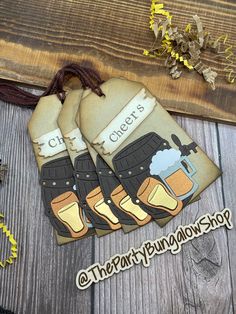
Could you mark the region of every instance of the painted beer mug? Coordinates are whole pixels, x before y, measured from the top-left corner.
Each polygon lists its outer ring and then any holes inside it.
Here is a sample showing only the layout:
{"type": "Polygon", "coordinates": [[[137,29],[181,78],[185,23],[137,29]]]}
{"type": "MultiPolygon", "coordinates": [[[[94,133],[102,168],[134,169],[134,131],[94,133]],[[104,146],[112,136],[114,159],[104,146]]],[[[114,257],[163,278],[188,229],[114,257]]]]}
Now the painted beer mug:
{"type": "Polygon", "coordinates": [[[193,178],[193,176],[196,172],[196,170],[192,164],[187,157],[181,157],[178,162],[177,160],[174,165],[171,166],[164,171],[162,171],[159,175],[160,177],[168,188],[170,189],[173,194],[181,200],[185,199],[191,195],[197,190],[198,186],[198,185],[193,178]]]}
{"type": "Polygon", "coordinates": [[[183,206],[183,201],[190,198],[198,188],[198,184],[194,180],[193,176],[196,172],[196,170],[186,155],[189,155],[191,150],[195,149],[197,147],[184,147],[176,136],[172,138],[180,148],[176,149],[169,146],[164,149],[157,150],[155,155],[152,156],[151,162],[149,168],[151,176],[146,178],[138,191],[137,195],[141,201],[151,206],[165,210],[174,216],[180,211],[183,206]]]}
{"type": "Polygon", "coordinates": [[[150,165],[150,174],[155,176],[159,176],[163,182],[173,194],[181,200],[183,200],[187,198],[194,193],[198,189],[198,185],[192,177],[196,172],[196,170],[190,161],[186,156],[181,156],[180,150],[172,148],[159,151],[152,157],[152,161],[150,165]]]}

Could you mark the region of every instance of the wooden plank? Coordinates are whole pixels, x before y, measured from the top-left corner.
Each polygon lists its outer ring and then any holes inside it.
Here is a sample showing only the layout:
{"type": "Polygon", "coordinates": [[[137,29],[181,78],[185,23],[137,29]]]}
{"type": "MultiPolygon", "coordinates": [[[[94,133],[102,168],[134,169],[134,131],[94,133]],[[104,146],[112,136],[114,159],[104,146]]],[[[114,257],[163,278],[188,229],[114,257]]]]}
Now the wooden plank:
{"type": "Polygon", "coordinates": [[[224,171],[222,179],[223,184],[224,202],[224,206],[228,207],[232,210],[234,227],[233,229],[227,232],[228,242],[228,250],[229,254],[230,264],[232,291],[232,295],[234,308],[234,312],[236,312],[236,252],[235,248],[236,236],[236,206],[236,179],[235,175],[236,145],[236,130],[234,127],[230,126],[219,125],[218,128],[219,132],[220,150],[221,161],[222,167],[224,171]]]}
{"type": "MultiPolygon", "coordinates": [[[[212,91],[197,73],[188,73],[184,71],[183,77],[174,81],[170,78],[164,65],[164,60],[155,60],[142,55],[143,49],[151,47],[153,36],[149,29],[149,1],[121,0],[123,1],[109,0],[96,1],[88,0],[67,1],[59,0],[34,0],[30,1],[22,0],[10,1],[4,0],[0,1],[0,77],[8,79],[40,86],[46,86],[53,75],[65,63],[83,61],[88,64],[93,64],[101,73],[104,79],[113,76],[123,76],[132,80],[142,81],[158,98],[167,109],[174,112],[236,124],[236,109],[234,105],[235,85],[230,85],[225,82],[223,71],[226,62],[218,58],[210,57],[210,53],[204,53],[203,60],[213,68],[219,69],[219,78],[216,91],[212,91]]],[[[190,22],[193,14],[199,15],[207,29],[216,37],[226,33],[230,36],[229,43],[233,44],[236,39],[236,6],[234,0],[225,2],[219,0],[193,1],[179,0],[173,1],[165,0],[166,8],[172,12],[174,17],[174,23],[181,27],[190,22]]]]}
{"type": "MultiPolygon", "coordinates": [[[[0,212],[5,213],[5,221],[17,239],[19,247],[19,257],[15,264],[0,270],[0,305],[17,313],[43,313],[47,314],[76,313],[90,313],[91,305],[91,289],[79,293],[75,285],[75,277],[78,270],[89,266],[92,262],[92,238],[87,238],[61,247],[57,246],[53,231],[48,219],[45,215],[41,197],[37,167],[27,131],[27,123],[31,115],[31,110],[23,109],[0,103],[0,158],[10,167],[6,182],[0,186],[0,212]]],[[[1,251],[0,256],[6,256],[8,247],[0,232],[1,251]],[[2,253],[2,244],[5,249],[2,253]]]]}
{"type": "MultiPolygon", "coordinates": [[[[145,268],[139,265],[104,281],[95,285],[94,290],[95,304],[94,308],[96,314],[111,313],[208,313],[232,313],[231,281],[229,267],[229,258],[227,246],[227,232],[222,228],[201,237],[183,246],[182,252],[174,256],[168,253],[156,257],[152,260],[149,268],[145,268]]],[[[197,217],[208,212],[211,213],[223,209],[222,188],[221,180],[219,179],[203,193],[200,201],[189,206],[162,229],[153,223],[124,236],[120,231],[100,239],[95,239],[95,261],[103,263],[107,259],[116,253],[125,253],[131,246],[138,247],[145,240],[158,238],[176,229],[178,225],[192,223],[197,217]]],[[[212,123],[182,118],[177,119],[193,138],[208,154],[215,162],[219,164],[218,155],[216,126],[212,123]]]]}

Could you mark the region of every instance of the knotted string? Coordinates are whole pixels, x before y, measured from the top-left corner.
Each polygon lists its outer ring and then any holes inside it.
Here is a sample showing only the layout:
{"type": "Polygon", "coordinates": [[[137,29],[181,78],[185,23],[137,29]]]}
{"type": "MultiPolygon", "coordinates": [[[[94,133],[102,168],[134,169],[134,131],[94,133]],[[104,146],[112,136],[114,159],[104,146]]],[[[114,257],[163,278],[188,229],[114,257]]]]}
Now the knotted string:
{"type": "Polygon", "coordinates": [[[103,82],[96,70],[74,63],[72,63],[65,66],[59,70],[53,78],[46,90],[40,95],[35,95],[11,84],[4,82],[0,82],[0,99],[6,102],[21,106],[28,107],[35,107],[37,104],[40,98],[48,95],[57,94],[58,98],[63,102],[65,98],[65,92],[63,88],[65,84],[70,78],[74,76],[79,78],[81,82],[83,88],[89,88],[95,93],[99,96],[104,96],[100,86],[103,82]]]}

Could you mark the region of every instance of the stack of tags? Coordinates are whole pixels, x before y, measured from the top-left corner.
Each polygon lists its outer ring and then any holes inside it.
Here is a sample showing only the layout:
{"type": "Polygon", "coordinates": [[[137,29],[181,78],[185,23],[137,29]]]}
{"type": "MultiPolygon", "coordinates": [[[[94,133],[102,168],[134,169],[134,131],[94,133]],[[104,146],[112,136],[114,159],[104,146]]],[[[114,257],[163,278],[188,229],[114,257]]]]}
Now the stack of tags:
{"type": "Polygon", "coordinates": [[[172,118],[142,84],[119,78],[113,78],[102,84],[101,88],[105,96],[100,97],[91,91],[76,90],[69,92],[63,106],[55,94],[41,98],[33,114],[28,127],[41,177],[42,195],[46,214],[49,218],[56,231],[58,244],[62,244],[95,234],[101,236],[120,229],[127,233],[148,223],[153,219],[161,226],[165,225],[168,221],[180,212],[184,206],[197,199],[202,191],[220,175],[220,171],[217,167],[185,132],[172,118]]]}

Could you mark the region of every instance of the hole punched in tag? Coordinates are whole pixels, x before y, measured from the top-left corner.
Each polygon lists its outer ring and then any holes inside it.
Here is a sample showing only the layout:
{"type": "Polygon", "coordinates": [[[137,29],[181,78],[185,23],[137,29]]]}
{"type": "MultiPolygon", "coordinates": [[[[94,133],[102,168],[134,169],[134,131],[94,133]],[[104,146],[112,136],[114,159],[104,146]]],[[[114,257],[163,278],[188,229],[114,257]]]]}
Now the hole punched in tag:
{"type": "Polygon", "coordinates": [[[19,106],[23,106],[27,108],[35,108],[40,98],[49,95],[56,94],[61,102],[63,103],[65,99],[66,93],[64,90],[64,85],[70,78],[75,77],[79,78],[83,89],[87,88],[92,90],[96,94],[100,97],[105,96],[100,87],[100,85],[104,82],[96,70],[92,68],[86,67],[82,65],[74,63],[71,63],[61,68],[53,78],[45,91],[40,95],[36,95],[26,91],[14,85],[4,81],[0,82],[0,100],[14,104],[19,106]]]}

